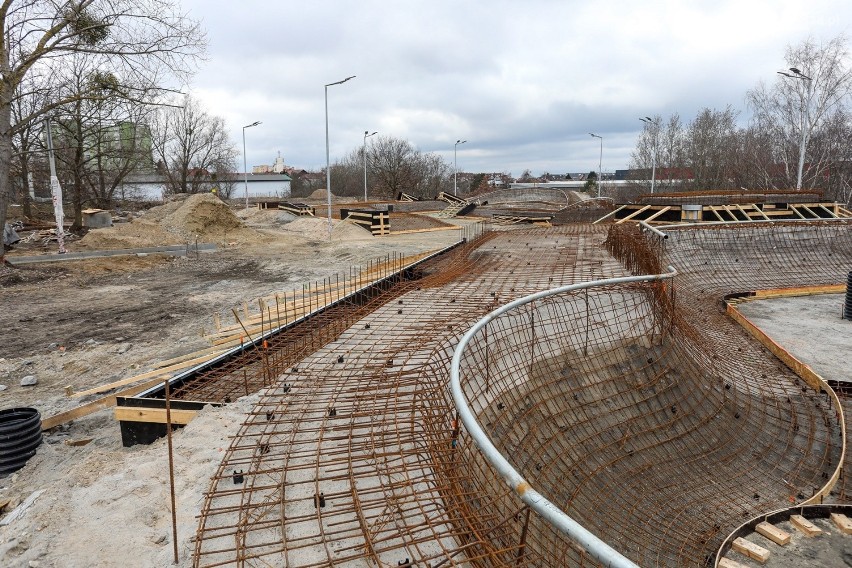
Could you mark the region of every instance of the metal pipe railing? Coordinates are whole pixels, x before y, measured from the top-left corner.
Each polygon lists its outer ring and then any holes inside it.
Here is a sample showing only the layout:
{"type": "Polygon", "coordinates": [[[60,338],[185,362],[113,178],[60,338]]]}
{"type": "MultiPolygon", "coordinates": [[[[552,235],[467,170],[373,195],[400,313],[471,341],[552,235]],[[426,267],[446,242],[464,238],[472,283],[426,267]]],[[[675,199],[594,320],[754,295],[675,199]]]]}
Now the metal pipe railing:
{"type": "Polygon", "coordinates": [[[460,367],[465,348],[477,333],[496,318],[516,308],[550,296],[591,288],[621,284],[658,281],[672,279],[677,275],[677,271],[669,265],[669,272],[664,274],[624,277],[597,280],[565,286],[532,294],[518,299],[496,309],[480,320],[463,336],[455,349],[451,365],[450,388],[459,417],[476,445],[484,456],[521,500],[558,530],[580,545],[591,556],[605,566],[616,568],[639,568],[636,564],[611,547],[560,509],[545,497],[536,491],[499,451],[481,427],[468,404],[461,386],[460,367]]]}

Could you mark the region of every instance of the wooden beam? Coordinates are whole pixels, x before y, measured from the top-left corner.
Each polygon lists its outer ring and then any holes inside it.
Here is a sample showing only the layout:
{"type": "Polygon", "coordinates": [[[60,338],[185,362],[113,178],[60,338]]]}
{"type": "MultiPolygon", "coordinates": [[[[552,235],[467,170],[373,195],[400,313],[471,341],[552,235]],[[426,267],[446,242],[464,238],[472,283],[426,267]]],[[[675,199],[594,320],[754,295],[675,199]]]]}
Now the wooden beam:
{"type": "Polygon", "coordinates": [[[617,220],[615,224],[621,224],[627,221],[640,214],[648,209],[652,207],[652,205],[647,205],[635,211],[626,217],[619,220],[617,220]]]}
{"type": "Polygon", "coordinates": [[[224,350],[219,350],[207,355],[202,356],[182,363],[159,369],[154,370],[138,375],[127,378],[72,394],[73,397],[78,398],[92,394],[97,394],[103,392],[122,386],[140,381],[148,378],[157,377],[161,380],[177,371],[205,362],[224,352],[224,350]]]}
{"type": "MultiPolygon", "coordinates": [[[[156,408],[128,407],[116,407],[114,410],[115,419],[120,421],[143,422],[165,424],[167,423],[166,409],[156,408]]],[[[194,410],[179,409],[171,408],[170,412],[171,424],[187,425],[196,415],[198,411],[194,410]]]]}
{"type": "Polygon", "coordinates": [[[709,207],[708,209],[716,216],[719,221],[724,222],[725,222],[725,218],[724,220],[720,214],[719,216],[719,214],[715,207],[709,207]]]}
{"type": "Polygon", "coordinates": [[[68,411],[60,413],[42,421],[42,430],[48,430],[59,425],[84,417],[103,409],[115,406],[117,396],[131,397],[164,381],[158,378],[147,382],[96,400],[68,411]]]}
{"type": "Polygon", "coordinates": [[[792,211],[800,218],[802,219],[806,219],[806,218],[799,210],[798,212],[798,208],[796,204],[790,204],[789,206],[792,211]]]}
{"type": "Polygon", "coordinates": [[[647,223],[653,220],[659,216],[672,209],[672,206],[666,206],[661,209],[653,214],[649,217],[644,220],[647,223]]]}
{"type": "Polygon", "coordinates": [[[764,521],[755,526],[755,531],[778,545],[785,546],[791,541],[791,535],[785,531],[778,528],[768,522],[764,521]]]}
{"type": "Polygon", "coordinates": [[[622,205],[613,211],[596,220],[592,222],[593,225],[605,220],[615,215],[619,212],[628,207],[628,205],[622,205]]]}
{"type": "Polygon", "coordinates": [[[827,208],[822,204],[818,204],[819,207],[828,213],[831,218],[838,218],[838,216],[835,211],[833,211],[827,208]]]}
{"type": "Polygon", "coordinates": [[[738,562],[736,562],[725,557],[719,560],[718,568],[747,568],[746,566],[738,562]]]}
{"type": "Polygon", "coordinates": [[[748,557],[761,563],[765,563],[769,559],[770,553],[768,550],[741,537],[737,537],[732,544],[732,549],[748,557]]]}
{"type": "Polygon", "coordinates": [[[801,515],[791,515],[790,520],[792,525],[803,534],[808,537],[814,537],[823,533],[822,529],[819,528],[801,515]]]}
{"type": "Polygon", "coordinates": [[[845,534],[852,534],[852,522],[846,515],[838,513],[831,513],[830,518],[831,520],[839,530],[845,534]]]}

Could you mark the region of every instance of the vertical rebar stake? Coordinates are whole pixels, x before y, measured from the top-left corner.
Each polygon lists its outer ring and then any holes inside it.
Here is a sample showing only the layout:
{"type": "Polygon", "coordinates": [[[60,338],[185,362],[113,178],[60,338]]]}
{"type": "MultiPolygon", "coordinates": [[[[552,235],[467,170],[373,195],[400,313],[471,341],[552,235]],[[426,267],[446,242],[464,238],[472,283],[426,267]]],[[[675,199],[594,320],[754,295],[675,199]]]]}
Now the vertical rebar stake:
{"type": "Polygon", "coordinates": [[[169,380],[165,379],[165,398],[166,418],[169,471],[171,499],[172,526],[173,530],[173,540],[174,564],[178,564],[177,524],[176,519],[176,503],[174,477],[173,452],[172,435],[172,427],[170,409],[170,387],[169,380]]]}

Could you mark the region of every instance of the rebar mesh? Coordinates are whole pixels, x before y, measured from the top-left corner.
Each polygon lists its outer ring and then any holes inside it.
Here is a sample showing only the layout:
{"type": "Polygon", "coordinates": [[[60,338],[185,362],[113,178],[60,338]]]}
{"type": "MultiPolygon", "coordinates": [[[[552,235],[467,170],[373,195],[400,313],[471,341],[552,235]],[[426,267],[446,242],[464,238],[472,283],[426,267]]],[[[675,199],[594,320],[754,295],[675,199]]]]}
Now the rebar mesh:
{"type": "MultiPolygon", "coordinates": [[[[561,295],[520,308],[489,324],[465,353],[463,383],[469,400],[495,443],[536,488],[611,545],[641,565],[696,566],[706,563],[730,531],[747,517],[809,498],[837,468],[841,449],[834,409],[721,312],[719,302],[728,293],[764,288],[835,283],[834,271],[852,261],[850,224],[829,223],[675,230],[665,242],[618,225],[606,241],[636,272],[672,263],[681,273],[673,286],[632,284],[561,295]]],[[[197,566],[515,566],[594,565],[581,550],[528,510],[495,474],[458,423],[447,387],[449,362],[459,336],[492,308],[537,290],[629,273],[602,246],[606,233],[594,226],[495,232],[433,266],[433,271],[278,378],[246,421],[226,453],[201,510],[194,560],[197,566]]]]}

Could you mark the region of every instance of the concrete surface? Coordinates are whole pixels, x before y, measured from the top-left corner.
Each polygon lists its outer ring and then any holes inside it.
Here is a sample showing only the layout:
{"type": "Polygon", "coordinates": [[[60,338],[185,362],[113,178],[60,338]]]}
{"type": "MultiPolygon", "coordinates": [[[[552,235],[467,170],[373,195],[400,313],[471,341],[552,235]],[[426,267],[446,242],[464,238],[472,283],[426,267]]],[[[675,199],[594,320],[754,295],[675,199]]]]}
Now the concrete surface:
{"type": "Polygon", "coordinates": [[[824,294],[820,295],[749,301],[738,304],[739,311],[795,357],[809,366],[824,379],[852,382],[852,321],[841,319],[844,294],[824,294]]]}

